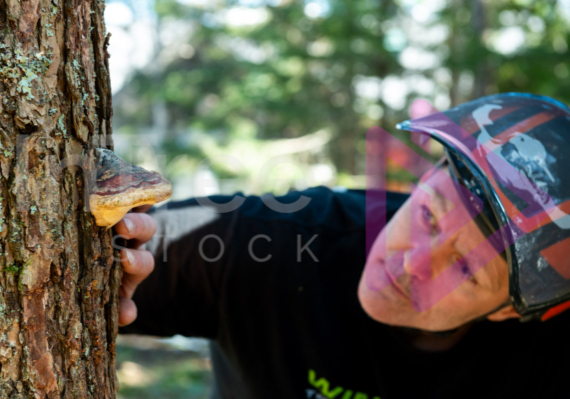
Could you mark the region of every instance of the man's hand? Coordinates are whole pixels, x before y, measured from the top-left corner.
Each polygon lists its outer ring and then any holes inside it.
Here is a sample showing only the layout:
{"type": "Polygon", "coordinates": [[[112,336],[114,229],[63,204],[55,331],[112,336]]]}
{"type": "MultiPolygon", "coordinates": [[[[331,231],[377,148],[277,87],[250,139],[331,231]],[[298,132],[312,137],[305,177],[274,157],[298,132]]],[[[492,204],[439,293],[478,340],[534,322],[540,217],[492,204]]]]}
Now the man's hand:
{"type": "Polygon", "coordinates": [[[156,231],[156,223],[152,217],[143,213],[152,206],[147,205],[132,209],[134,213],[128,213],[115,227],[115,232],[128,240],[128,249],[121,250],[121,261],[123,268],[123,275],[120,289],[119,290],[119,326],[124,326],[133,322],[137,316],[137,309],[132,297],[136,288],[154,269],[154,259],[151,253],[139,248],[145,243],[152,238],[156,231]]]}

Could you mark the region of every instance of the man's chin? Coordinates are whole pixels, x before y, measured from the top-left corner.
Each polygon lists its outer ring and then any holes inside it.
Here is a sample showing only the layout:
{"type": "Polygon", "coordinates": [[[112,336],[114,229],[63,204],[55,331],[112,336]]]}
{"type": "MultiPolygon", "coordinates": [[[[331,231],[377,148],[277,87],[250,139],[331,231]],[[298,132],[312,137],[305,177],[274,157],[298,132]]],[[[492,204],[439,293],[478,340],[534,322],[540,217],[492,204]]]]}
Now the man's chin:
{"type": "Polygon", "coordinates": [[[381,291],[374,291],[369,288],[363,278],[361,279],[358,290],[358,297],[363,310],[374,320],[385,324],[403,326],[409,326],[410,321],[410,311],[413,311],[409,302],[405,303],[402,298],[393,299],[383,291],[392,289],[388,287],[381,291]]]}
{"type": "Polygon", "coordinates": [[[381,323],[393,326],[410,328],[432,332],[445,331],[457,327],[455,326],[440,325],[440,323],[435,323],[430,312],[420,314],[412,308],[410,301],[393,295],[389,287],[377,292],[370,289],[362,278],[358,288],[358,298],[363,309],[372,319],[381,323]]]}

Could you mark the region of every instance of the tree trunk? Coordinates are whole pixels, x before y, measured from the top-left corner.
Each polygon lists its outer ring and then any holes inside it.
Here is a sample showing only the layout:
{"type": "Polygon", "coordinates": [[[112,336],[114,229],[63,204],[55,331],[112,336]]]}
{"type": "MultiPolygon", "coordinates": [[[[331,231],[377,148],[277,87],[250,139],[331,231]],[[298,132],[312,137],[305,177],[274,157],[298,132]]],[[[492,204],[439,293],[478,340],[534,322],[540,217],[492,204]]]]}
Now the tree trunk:
{"type": "Polygon", "coordinates": [[[88,208],[88,188],[95,169],[94,147],[111,147],[111,98],[103,14],[104,2],[96,0],[0,0],[0,295],[0,398],[115,398],[117,389],[115,370],[115,339],[118,327],[117,294],[122,270],[112,254],[111,231],[96,226],[88,208]]]}

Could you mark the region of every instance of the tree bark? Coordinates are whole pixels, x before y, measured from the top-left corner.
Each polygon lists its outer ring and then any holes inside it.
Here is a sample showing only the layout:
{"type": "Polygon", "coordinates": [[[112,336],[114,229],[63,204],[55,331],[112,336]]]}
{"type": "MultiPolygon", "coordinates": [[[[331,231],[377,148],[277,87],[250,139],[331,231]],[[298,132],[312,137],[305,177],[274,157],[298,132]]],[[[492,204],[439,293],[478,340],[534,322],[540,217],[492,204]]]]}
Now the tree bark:
{"type": "Polygon", "coordinates": [[[0,0],[0,398],[115,398],[117,393],[115,342],[118,326],[117,294],[121,276],[120,266],[114,259],[110,231],[96,226],[86,201],[96,164],[94,147],[111,147],[111,96],[108,69],[107,39],[103,19],[104,1],[93,0],[0,0]]]}

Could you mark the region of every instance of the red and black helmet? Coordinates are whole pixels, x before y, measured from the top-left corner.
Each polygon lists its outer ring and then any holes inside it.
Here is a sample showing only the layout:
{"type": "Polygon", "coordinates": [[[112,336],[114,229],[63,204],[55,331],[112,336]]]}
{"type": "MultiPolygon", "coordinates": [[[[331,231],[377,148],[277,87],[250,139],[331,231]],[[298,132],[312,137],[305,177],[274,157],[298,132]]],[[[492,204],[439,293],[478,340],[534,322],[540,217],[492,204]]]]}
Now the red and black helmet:
{"type": "Polygon", "coordinates": [[[540,318],[544,320],[570,308],[570,108],[552,98],[523,93],[505,93],[485,97],[466,103],[443,112],[401,123],[398,128],[427,134],[444,145],[452,176],[472,194],[463,198],[480,228],[499,252],[503,252],[509,266],[509,288],[511,300],[518,313],[525,319],[540,318]]]}

